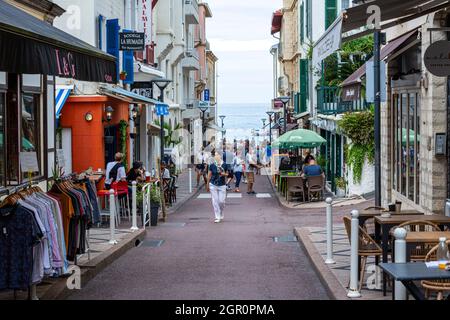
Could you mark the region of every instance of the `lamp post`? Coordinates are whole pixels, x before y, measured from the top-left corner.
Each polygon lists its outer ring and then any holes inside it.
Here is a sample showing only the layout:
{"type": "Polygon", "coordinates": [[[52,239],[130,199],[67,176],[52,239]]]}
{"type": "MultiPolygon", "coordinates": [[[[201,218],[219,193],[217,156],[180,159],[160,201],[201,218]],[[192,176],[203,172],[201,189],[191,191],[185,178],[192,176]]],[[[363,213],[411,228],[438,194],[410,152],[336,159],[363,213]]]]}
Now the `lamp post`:
{"type": "Polygon", "coordinates": [[[290,102],[291,98],[287,96],[283,97],[280,97],[276,99],[275,100],[283,103],[284,117],[284,133],[288,132],[287,131],[287,104],[290,102]]]}
{"type": "MultiPolygon", "coordinates": [[[[221,120],[221,128],[224,129],[224,121],[226,117],[226,116],[223,115],[219,117],[221,120]]],[[[224,138],[224,131],[222,131],[222,141],[224,138]]]]}
{"type": "Polygon", "coordinates": [[[272,144],[272,118],[275,113],[276,112],[271,111],[267,111],[269,112],[266,112],[269,117],[269,122],[270,120],[269,127],[270,125],[269,132],[269,141],[271,146],[272,144]]]}
{"type": "MultiPolygon", "coordinates": [[[[160,92],[159,101],[163,103],[164,101],[164,91],[166,88],[172,81],[167,79],[159,79],[161,80],[156,80],[152,81],[152,84],[154,84],[159,88],[160,92]]],[[[165,138],[164,129],[164,115],[160,115],[160,124],[161,128],[160,133],[160,145],[161,143],[160,152],[160,160],[163,161],[164,157],[164,136],[165,138]]]]}
{"type": "Polygon", "coordinates": [[[199,108],[202,113],[202,131],[203,147],[206,148],[206,142],[205,135],[206,131],[205,120],[205,114],[206,112],[209,108],[205,106],[200,105],[199,108]]]}

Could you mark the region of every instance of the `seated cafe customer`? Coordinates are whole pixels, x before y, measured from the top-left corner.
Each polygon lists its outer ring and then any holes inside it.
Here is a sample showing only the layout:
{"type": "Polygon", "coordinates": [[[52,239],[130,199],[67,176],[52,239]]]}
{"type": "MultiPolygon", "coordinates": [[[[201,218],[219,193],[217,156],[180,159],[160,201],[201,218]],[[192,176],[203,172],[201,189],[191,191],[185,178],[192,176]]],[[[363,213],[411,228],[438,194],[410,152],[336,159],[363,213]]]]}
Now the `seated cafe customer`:
{"type": "Polygon", "coordinates": [[[137,161],[133,163],[133,168],[128,172],[127,177],[127,181],[130,185],[133,181],[135,181],[139,184],[140,183],[145,182],[146,178],[145,177],[145,169],[143,168],[143,164],[140,162],[137,161]]]}
{"type": "Polygon", "coordinates": [[[304,177],[312,177],[324,175],[324,173],[321,167],[318,164],[317,165],[315,160],[310,160],[309,165],[305,166],[303,172],[304,170],[304,177]]]}
{"type": "Polygon", "coordinates": [[[126,175],[125,168],[123,164],[123,161],[124,155],[118,152],[115,156],[115,161],[111,162],[107,164],[106,172],[105,189],[110,191],[112,183],[126,180],[126,175]]]}

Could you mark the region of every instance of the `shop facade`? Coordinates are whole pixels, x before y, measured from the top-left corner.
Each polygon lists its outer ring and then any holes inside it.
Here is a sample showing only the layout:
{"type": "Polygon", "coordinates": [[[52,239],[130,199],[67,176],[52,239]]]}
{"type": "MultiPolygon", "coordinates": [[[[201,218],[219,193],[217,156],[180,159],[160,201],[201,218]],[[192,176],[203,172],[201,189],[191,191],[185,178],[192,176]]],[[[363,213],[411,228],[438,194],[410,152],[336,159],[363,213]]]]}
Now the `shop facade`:
{"type": "Polygon", "coordinates": [[[53,177],[57,152],[56,137],[55,87],[56,77],[80,79],[84,81],[115,82],[115,58],[106,54],[39,19],[10,4],[2,1],[0,5],[1,18],[0,23],[0,169],[0,189],[4,190],[23,184],[40,182],[41,188],[46,189],[46,182],[53,177]]]}

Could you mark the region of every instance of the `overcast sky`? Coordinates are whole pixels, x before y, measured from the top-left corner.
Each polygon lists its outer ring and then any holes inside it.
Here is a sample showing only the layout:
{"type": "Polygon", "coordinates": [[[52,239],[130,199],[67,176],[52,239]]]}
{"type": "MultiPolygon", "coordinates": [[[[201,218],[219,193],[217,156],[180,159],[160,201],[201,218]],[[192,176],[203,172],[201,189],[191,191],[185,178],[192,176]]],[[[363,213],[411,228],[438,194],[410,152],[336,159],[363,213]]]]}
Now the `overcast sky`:
{"type": "Polygon", "coordinates": [[[207,0],[214,16],[207,23],[207,37],[211,44],[212,49],[219,59],[218,73],[219,77],[218,99],[219,103],[269,103],[272,98],[273,87],[272,76],[272,57],[269,52],[271,46],[278,42],[270,34],[272,13],[281,7],[282,0],[207,0]]]}

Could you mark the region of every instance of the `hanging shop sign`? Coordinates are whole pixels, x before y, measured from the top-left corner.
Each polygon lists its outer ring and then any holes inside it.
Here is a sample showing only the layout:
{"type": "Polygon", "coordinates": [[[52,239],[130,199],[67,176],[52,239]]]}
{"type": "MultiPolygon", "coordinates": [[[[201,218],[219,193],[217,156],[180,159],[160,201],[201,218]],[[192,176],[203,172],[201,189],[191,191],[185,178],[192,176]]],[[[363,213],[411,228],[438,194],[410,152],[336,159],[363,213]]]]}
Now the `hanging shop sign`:
{"type": "Polygon", "coordinates": [[[341,48],[342,38],[342,29],[343,19],[341,15],[340,19],[337,19],[334,23],[327,31],[324,36],[317,41],[313,49],[313,66],[315,67],[320,64],[323,60],[336,51],[341,48]]]}
{"type": "Polygon", "coordinates": [[[347,87],[343,87],[342,94],[342,101],[348,102],[351,101],[356,101],[360,99],[361,93],[361,86],[358,82],[358,84],[346,86],[347,87]]]}
{"type": "Polygon", "coordinates": [[[123,51],[144,51],[145,49],[145,34],[140,32],[124,32],[120,33],[120,50],[123,51]]]}
{"type": "Polygon", "coordinates": [[[441,40],[436,42],[429,46],[425,53],[424,58],[424,63],[428,71],[434,75],[440,77],[445,77],[450,76],[450,41],[441,40]]]}

